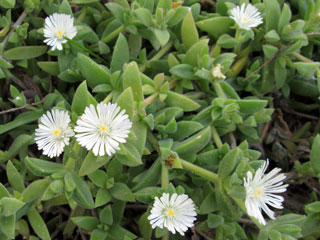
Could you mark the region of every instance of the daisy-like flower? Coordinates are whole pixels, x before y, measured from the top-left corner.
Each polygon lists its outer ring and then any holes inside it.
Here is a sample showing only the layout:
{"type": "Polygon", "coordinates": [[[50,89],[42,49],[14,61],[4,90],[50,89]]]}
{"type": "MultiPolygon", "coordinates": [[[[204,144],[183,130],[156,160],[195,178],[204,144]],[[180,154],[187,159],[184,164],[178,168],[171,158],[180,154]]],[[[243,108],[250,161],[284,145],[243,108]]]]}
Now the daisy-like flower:
{"type": "Polygon", "coordinates": [[[64,146],[69,144],[70,137],[74,136],[74,132],[69,126],[70,118],[67,112],[65,111],[55,109],[50,112],[49,111],[41,116],[40,121],[39,127],[35,131],[35,140],[39,150],[43,150],[43,154],[49,156],[50,158],[59,156],[64,150],[64,146]]]}
{"type": "Polygon", "coordinates": [[[263,23],[261,15],[257,8],[251,4],[250,3],[246,5],[244,2],[241,6],[242,7],[238,6],[236,7],[231,10],[231,15],[230,17],[235,20],[239,27],[243,29],[250,30],[250,29],[259,25],[263,23]]]}
{"type": "Polygon", "coordinates": [[[131,128],[132,124],[127,114],[125,114],[125,110],[120,111],[120,107],[115,104],[110,104],[112,103],[105,104],[101,102],[97,105],[96,109],[92,104],[86,108],[84,113],[77,122],[77,126],[75,127],[76,137],[80,145],[87,148],[88,151],[92,149],[94,156],[102,156],[106,153],[110,156],[120,149],[119,147],[119,143],[125,143],[131,128]]]}
{"type": "Polygon", "coordinates": [[[273,207],[279,209],[283,209],[282,204],[283,200],[284,200],[282,196],[277,195],[277,193],[281,193],[286,191],[288,184],[283,185],[283,181],[286,177],[283,173],[277,174],[282,170],[279,168],[275,168],[267,174],[264,174],[269,164],[268,160],[255,172],[254,178],[250,170],[247,174],[247,179],[244,179],[244,184],[246,191],[246,197],[245,204],[248,214],[253,217],[259,220],[260,224],[266,225],[266,222],[262,214],[262,209],[271,219],[275,219],[274,213],[267,204],[273,207]]]}
{"type": "Polygon", "coordinates": [[[64,38],[66,37],[70,39],[77,35],[77,31],[74,25],[74,20],[72,16],[71,15],[54,13],[45,19],[44,36],[46,39],[43,41],[48,44],[46,45],[52,46],[52,50],[59,49],[57,50],[61,50],[63,49],[62,44],[67,42],[68,41],[64,38]]]}
{"type": "Polygon", "coordinates": [[[222,64],[217,64],[212,70],[211,72],[213,77],[216,78],[221,79],[225,79],[226,77],[221,71],[222,66],[220,65],[222,64]]]}
{"type": "Polygon", "coordinates": [[[158,227],[162,228],[164,227],[174,234],[178,231],[182,236],[187,231],[188,227],[191,227],[195,224],[193,223],[196,219],[195,207],[193,202],[186,194],[178,195],[175,192],[170,198],[168,193],[164,193],[160,199],[156,196],[153,207],[151,210],[151,215],[148,216],[148,220],[149,220],[153,228],[158,227]]]}

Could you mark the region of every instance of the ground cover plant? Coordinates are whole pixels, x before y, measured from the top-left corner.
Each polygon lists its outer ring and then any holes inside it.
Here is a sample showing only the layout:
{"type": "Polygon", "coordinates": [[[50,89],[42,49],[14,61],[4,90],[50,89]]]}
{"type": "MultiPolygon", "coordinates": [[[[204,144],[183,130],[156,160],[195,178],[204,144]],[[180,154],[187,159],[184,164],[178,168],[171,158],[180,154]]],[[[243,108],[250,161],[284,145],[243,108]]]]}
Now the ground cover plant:
{"type": "Polygon", "coordinates": [[[88,239],[92,240],[169,239],[250,239],[265,240],[318,239],[320,235],[320,200],[320,136],[319,105],[320,76],[319,61],[320,29],[320,0],[216,0],[113,0],[0,0],[0,7],[0,150],[0,239],[88,239]]]}

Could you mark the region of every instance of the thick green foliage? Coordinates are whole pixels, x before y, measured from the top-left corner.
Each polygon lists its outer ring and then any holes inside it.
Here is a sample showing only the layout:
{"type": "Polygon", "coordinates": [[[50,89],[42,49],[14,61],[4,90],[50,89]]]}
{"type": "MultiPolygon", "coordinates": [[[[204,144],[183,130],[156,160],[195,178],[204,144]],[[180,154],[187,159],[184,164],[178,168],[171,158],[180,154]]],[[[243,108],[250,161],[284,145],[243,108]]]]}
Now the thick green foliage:
{"type": "Polygon", "coordinates": [[[297,1],[265,0],[252,1],[262,14],[264,23],[248,30],[240,29],[229,16],[231,9],[247,1],[233,0],[202,1],[192,0],[181,1],[169,0],[116,0],[112,1],[88,0],[0,0],[0,89],[2,93],[0,100],[0,164],[0,240],[17,238],[40,239],[61,239],[70,235],[74,240],[77,232],[91,240],[116,239],[168,239],[168,230],[158,228],[153,230],[148,219],[153,201],[164,193],[186,193],[195,203],[198,214],[195,229],[184,237],[170,234],[170,239],[189,239],[191,234],[219,239],[317,239],[320,235],[320,213],[319,190],[320,164],[320,138],[318,134],[320,127],[318,115],[320,82],[319,57],[320,37],[320,0],[297,1]],[[113,156],[96,156],[73,140],[64,149],[64,153],[58,157],[50,159],[37,150],[34,138],[37,121],[43,113],[54,108],[66,110],[70,115],[72,128],[88,106],[102,102],[118,104],[128,115],[133,125],[129,136],[113,156]],[[270,165],[289,171],[294,160],[296,173],[291,171],[295,185],[304,182],[313,186],[308,194],[304,209],[297,209],[286,203],[281,216],[262,227],[254,218],[246,219],[244,178],[249,170],[253,172],[262,164],[260,149],[264,158],[270,156],[270,165]],[[73,16],[77,34],[73,39],[66,39],[62,51],[49,49],[43,41],[44,18],[54,13],[65,13],[73,16]],[[295,114],[302,119],[294,127],[282,112],[289,107],[286,113],[295,114]],[[58,208],[63,208],[59,216],[54,214],[58,208]],[[259,230],[245,226],[255,224],[259,230]],[[294,214],[304,211],[305,215],[294,214]]]}

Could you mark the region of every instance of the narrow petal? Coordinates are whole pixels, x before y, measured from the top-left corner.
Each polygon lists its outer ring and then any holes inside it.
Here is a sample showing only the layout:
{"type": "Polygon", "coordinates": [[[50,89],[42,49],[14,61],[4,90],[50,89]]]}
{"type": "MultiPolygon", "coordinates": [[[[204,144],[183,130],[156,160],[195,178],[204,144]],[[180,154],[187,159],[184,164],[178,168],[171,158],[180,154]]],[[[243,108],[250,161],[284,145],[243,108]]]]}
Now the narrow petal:
{"type": "Polygon", "coordinates": [[[59,49],[57,50],[62,50],[63,48],[62,44],[67,42],[68,41],[64,38],[66,37],[70,39],[74,38],[76,36],[77,32],[76,28],[74,26],[74,20],[72,16],[71,15],[54,13],[45,19],[44,32],[44,37],[47,38],[43,41],[48,45],[52,47],[52,50],[59,49]]]}
{"type": "Polygon", "coordinates": [[[69,124],[71,120],[67,112],[55,109],[50,112],[49,111],[41,116],[39,125],[35,132],[35,140],[39,150],[43,150],[43,154],[49,156],[50,158],[54,157],[58,157],[63,151],[65,145],[69,145],[70,137],[74,135],[74,131],[70,128],[69,124]]]}
{"type": "Polygon", "coordinates": [[[261,224],[265,225],[266,222],[262,214],[262,211],[266,213],[271,219],[275,219],[274,213],[268,206],[268,205],[275,208],[281,209],[284,198],[281,196],[277,195],[277,193],[285,192],[288,185],[282,183],[286,175],[278,173],[282,170],[276,167],[271,171],[265,175],[268,165],[268,161],[265,161],[263,165],[257,170],[254,177],[251,172],[247,172],[247,178],[244,179],[244,186],[246,190],[246,197],[245,204],[247,211],[248,215],[258,219],[261,224]]]}
{"type": "Polygon", "coordinates": [[[120,107],[116,104],[109,103],[105,104],[101,102],[96,107],[92,104],[88,107],[85,108],[84,114],[80,116],[79,120],[77,120],[75,130],[76,134],[75,136],[80,145],[85,147],[89,150],[92,150],[95,156],[102,156],[106,154],[110,156],[120,149],[119,144],[121,143],[125,143],[131,128],[132,124],[130,120],[128,115],[124,114],[124,111],[120,112],[120,107]]]}
{"type": "Polygon", "coordinates": [[[160,198],[156,197],[153,206],[151,210],[151,214],[148,218],[153,228],[158,227],[162,228],[163,226],[169,230],[173,235],[177,232],[184,237],[184,233],[188,230],[188,228],[193,226],[196,219],[196,214],[193,202],[186,194],[179,195],[175,193],[171,196],[167,193],[163,193],[163,194],[160,198]]]}

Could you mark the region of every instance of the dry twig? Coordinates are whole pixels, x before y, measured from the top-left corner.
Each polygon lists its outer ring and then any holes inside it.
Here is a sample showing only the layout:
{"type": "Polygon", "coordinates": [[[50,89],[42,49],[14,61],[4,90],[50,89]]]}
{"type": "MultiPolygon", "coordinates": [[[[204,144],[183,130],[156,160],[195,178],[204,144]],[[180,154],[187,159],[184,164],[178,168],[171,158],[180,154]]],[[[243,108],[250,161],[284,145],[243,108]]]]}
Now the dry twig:
{"type": "Polygon", "coordinates": [[[24,89],[28,89],[26,85],[23,83],[25,82],[23,82],[15,76],[11,74],[12,75],[7,78],[11,80],[12,80],[12,81],[24,89]]]}
{"type": "Polygon", "coordinates": [[[16,27],[17,27],[22,24],[22,23],[27,15],[27,12],[25,11],[24,10],[17,20],[12,26],[10,31],[3,41],[2,44],[2,52],[4,51],[9,40],[14,31],[15,31],[16,27]]]}
{"type": "Polygon", "coordinates": [[[31,106],[35,106],[40,104],[43,103],[44,99],[44,97],[42,100],[36,103],[29,104],[25,104],[24,106],[13,108],[6,110],[0,112],[0,115],[11,112],[17,111],[25,108],[31,106]]]}
{"type": "Polygon", "coordinates": [[[212,238],[211,238],[201,231],[196,229],[194,230],[205,239],[208,240],[212,240],[212,238]]]}
{"type": "Polygon", "coordinates": [[[311,32],[309,33],[304,34],[308,36],[315,35],[320,35],[320,32],[311,32]]]}
{"type": "Polygon", "coordinates": [[[244,79],[242,81],[244,82],[249,79],[255,74],[259,71],[265,66],[271,62],[278,54],[280,51],[279,49],[273,56],[264,63],[257,69],[254,71],[248,76],[244,79]]]}
{"type": "Polygon", "coordinates": [[[230,131],[229,136],[231,144],[231,148],[233,149],[237,147],[237,144],[236,139],[233,133],[231,132],[230,131]]]}
{"type": "Polygon", "coordinates": [[[241,217],[238,221],[241,223],[252,226],[257,227],[255,223],[248,219],[242,218],[241,217]]]}

